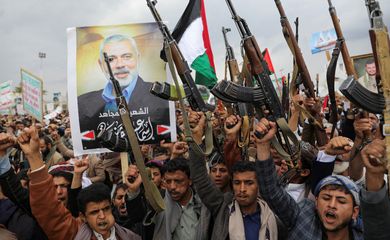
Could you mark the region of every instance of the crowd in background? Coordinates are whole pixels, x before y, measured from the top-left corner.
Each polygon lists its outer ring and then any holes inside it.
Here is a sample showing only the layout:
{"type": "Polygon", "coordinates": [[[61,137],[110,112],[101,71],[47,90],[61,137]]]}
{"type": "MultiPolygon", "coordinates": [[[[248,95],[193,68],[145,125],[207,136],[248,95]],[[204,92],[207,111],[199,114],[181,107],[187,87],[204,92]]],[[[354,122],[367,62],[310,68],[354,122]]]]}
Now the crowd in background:
{"type": "MultiPolygon", "coordinates": [[[[242,126],[242,117],[231,113],[229,106],[218,105],[213,114],[214,152],[208,157],[201,155],[185,141],[182,112],[177,108],[178,141],[173,143],[163,141],[157,145],[144,145],[140,146],[151,179],[158,188],[165,202],[165,210],[157,213],[146,200],[146,192],[136,165],[130,165],[123,179],[119,152],[74,156],[69,117],[66,112],[61,113],[48,124],[36,122],[29,116],[1,116],[0,123],[0,239],[214,239],[390,239],[390,201],[386,179],[386,169],[381,160],[385,156],[386,146],[382,136],[380,117],[374,114],[366,116],[343,107],[347,100],[338,97],[339,113],[335,133],[331,136],[332,125],[329,121],[329,108],[318,99],[308,99],[299,94],[291,98],[289,127],[299,139],[299,155],[295,164],[279,154],[271,142],[277,131],[276,123],[270,118],[251,118],[250,140],[245,147],[245,154],[249,160],[243,161],[243,149],[238,143],[242,126]],[[302,109],[319,116],[323,128],[318,130],[327,136],[326,144],[319,146],[316,136],[316,122],[302,114],[302,109]],[[366,140],[367,133],[371,133],[370,141],[366,140]]],[[[187,108],[187,112],[194,140],[200,147],[204,145],[205,114],[187,108]]]]}

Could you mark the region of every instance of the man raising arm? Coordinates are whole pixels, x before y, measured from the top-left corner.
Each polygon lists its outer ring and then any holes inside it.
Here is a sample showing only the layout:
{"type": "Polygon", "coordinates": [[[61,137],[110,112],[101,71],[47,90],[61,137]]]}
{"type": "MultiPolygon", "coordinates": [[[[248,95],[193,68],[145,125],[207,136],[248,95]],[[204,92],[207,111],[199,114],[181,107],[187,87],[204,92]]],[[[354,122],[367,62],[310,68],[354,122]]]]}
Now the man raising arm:
{"type": "Polygon", "coordinates": [[[306,199],[297,204],[286,192],[278,182],[276,175],[275,167],[270,156],[270,142],[276,132],[276,124],[264,118],[256,125],[256,131],[264,137],[256,139],[258,161],[256,161],[258,172],[260,194],[289,229],[289,239],[316,239],[321,240],[325,238],[329,240],[342,239],[363,239],[363,235],[350,225],[357,217],[359,210],[358,188],[352,181],[345,177],[341,176],[333,177],[335,176],[326,177],[318,184],[315,192],[316,200],[314,201],[306,199]]]}

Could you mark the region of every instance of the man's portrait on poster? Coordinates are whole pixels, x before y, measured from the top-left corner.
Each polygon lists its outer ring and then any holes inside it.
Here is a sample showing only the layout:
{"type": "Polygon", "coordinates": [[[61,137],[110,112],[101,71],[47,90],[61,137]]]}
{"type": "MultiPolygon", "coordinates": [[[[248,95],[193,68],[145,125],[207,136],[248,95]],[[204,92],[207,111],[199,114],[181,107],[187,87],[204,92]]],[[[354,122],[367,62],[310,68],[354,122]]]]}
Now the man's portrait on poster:
{"type": "Polygon", "coordinates": [[[91,138],[82,138],[83,149],[99,148],[100,146],[96,139],[99,134],[104,131],[110,130],[123,139],[125,136],[124,129],[117,109],[115,92],[108,71],[104,58],[103,53],[107,54],[114,78],[119,82],[122,92],[128,105],[134,128],[139,141],[146,143],[156,142],[154,131],[156,127],[153,122],[157,117],[160,125],[162,120],[166,119],[165,125],[169,125],[169,119],[168,102],[153,95],[149,92],[152,83],[144,81],[139,74],[141,55],[137,47],[137,43],[134,38],[121,34],[113,34],[103,39],[100,45],[98,64],[107,81],[103,89],[87,92],[78,96],[78,108],[80,128],[81,134],[90,133],[91,138]]]}
{"type": "Polygon", "coordinates": [[[364,87],[372,92],[377,93],[376,73],[377,73],[375,62],[372,54],[363,54],[365,55],[361,55],[352,57],[356,73],[357,73],[358,77],[357,81],[364,87]]]}

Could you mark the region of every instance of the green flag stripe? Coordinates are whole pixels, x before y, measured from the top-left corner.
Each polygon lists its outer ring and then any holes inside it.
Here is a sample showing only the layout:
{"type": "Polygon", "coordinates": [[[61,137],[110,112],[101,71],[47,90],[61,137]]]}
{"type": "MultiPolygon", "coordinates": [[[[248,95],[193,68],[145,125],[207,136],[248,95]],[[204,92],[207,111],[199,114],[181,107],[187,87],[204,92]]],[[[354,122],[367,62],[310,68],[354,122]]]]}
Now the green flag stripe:
{"type": "Polygon", "coordinates": [[[196,58],[191,65],[191,66],[196,72],[195,82],[198,84],[206,86],[211,89],[217,82],[217,78],[214,69],[211,67],[209,59],[206,53],[204,53],[204,54],[196,58]]]}

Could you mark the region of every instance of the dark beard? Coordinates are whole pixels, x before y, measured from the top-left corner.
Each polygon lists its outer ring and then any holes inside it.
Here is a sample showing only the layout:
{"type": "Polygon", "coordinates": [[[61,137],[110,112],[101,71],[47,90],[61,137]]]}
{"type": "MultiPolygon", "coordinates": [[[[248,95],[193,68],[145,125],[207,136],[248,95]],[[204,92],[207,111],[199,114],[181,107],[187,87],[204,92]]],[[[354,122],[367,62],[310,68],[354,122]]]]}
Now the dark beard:
{"type": "Polygon", "coordinates": [[[332,232],[336,232],[341,231],[339,230],[346,228],[344,227],[348,227],[351,221],[351,219],[348,219],[343,222],[336,228],[332,230],[325,229],[327,230],[325,231],[332,232]]]}
{"type": "Polygon", "coordinates": [[[42,152],[43,159],[44,157],[45,159],[48,155],[50,151],[51,150],[47,149],[46,150],[42,152]]]}
{"type": "Polygon", "coordinates": [[[325,233],[329,232],[334,233],[339,231],[345,228],[346,226],[348,229],[349,232],[351,230],[349,226],[352,222],[352,213],[350,217],[344,221],[338,226],[334,229],[330,230],[325,228],[317,212],[317,217],[319,221],[320,219],[322,230],[323,230],[323,234],[324,236],[328,235],[325,233]]]}

